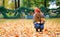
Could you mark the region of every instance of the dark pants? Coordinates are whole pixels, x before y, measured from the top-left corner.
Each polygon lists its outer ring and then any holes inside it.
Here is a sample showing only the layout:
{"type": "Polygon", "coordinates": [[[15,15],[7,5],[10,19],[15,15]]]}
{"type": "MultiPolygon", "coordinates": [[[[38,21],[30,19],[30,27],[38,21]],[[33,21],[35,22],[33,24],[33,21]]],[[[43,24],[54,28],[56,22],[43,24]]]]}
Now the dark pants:
{"type": "Polygon", "coordinates": [[[35,28],[38,33],[38,30],[39,28],[41,33],[44,28],[44,24],[38,23],[33,24],[35,25],[35,28]]]}

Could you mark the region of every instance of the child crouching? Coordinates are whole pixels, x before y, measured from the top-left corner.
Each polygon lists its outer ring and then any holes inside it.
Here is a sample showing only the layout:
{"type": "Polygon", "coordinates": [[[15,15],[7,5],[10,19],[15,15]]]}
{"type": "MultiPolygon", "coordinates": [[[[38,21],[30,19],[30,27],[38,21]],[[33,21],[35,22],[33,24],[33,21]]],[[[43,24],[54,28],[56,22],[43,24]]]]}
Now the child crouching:
{"type": "Polygon", "coordinates": [[[39,8],[35,8],[33,18],[34,22],[34,26],[36,30],[37,33],[39,29],[41,33],[44,28],[45,18],[45,16],[44,15],[39,8]]]}

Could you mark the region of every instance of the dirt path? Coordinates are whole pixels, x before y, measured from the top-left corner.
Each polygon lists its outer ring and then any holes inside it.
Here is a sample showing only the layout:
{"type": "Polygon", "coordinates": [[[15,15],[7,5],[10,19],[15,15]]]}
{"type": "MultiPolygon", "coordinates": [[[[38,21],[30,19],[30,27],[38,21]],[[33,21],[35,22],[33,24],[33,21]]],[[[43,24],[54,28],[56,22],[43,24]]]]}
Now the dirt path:
{"type": "Polygon", "coordinates": [[[45,27],[42,33],[38,32],[36,32],[33,24],[33,20],[28,19],[30,20],[24,19],[17,19],[13,20],[11,19],[9,20],[8,18],[7,22],[5,18],[4,21],[2,18],[0,21],[0,37],[60,37],[60,18],[59,20],[53,19],[46,20],[44,27],[45,27]],[[2,22],[2,20],[3,20],[3,21],[2,22]]]}

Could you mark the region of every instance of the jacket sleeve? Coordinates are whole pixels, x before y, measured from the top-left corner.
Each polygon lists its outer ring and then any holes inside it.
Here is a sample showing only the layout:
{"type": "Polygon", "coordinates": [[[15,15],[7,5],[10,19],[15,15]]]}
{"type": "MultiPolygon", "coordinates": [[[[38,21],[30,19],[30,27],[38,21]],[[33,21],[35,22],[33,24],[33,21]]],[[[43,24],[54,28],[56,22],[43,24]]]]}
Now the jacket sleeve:
{"type": "Polygon", "coordinates": [[[35,20],[35,13],[33,16],[33,23],[37,22],[35,20]]]}

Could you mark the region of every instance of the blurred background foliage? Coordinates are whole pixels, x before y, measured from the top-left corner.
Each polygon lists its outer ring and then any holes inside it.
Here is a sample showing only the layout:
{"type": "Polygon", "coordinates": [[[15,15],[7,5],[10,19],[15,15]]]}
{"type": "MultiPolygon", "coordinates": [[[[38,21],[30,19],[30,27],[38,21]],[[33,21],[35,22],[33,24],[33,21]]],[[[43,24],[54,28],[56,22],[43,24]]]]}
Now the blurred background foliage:
{"type": "Polygon", "coordinates": [[[35,6],[36,7],[40,8],[41,10],[45,15],[47,17],[53,18],[60,17],[60,0],[0,0],[0,18],[32,18],[33,16],[35,6]],[[49,2],[53,1],[51,2],[56,1],[56,5],[59,6],[57,9],[49,9],[48,7],[50,6],[49,2]]]}

